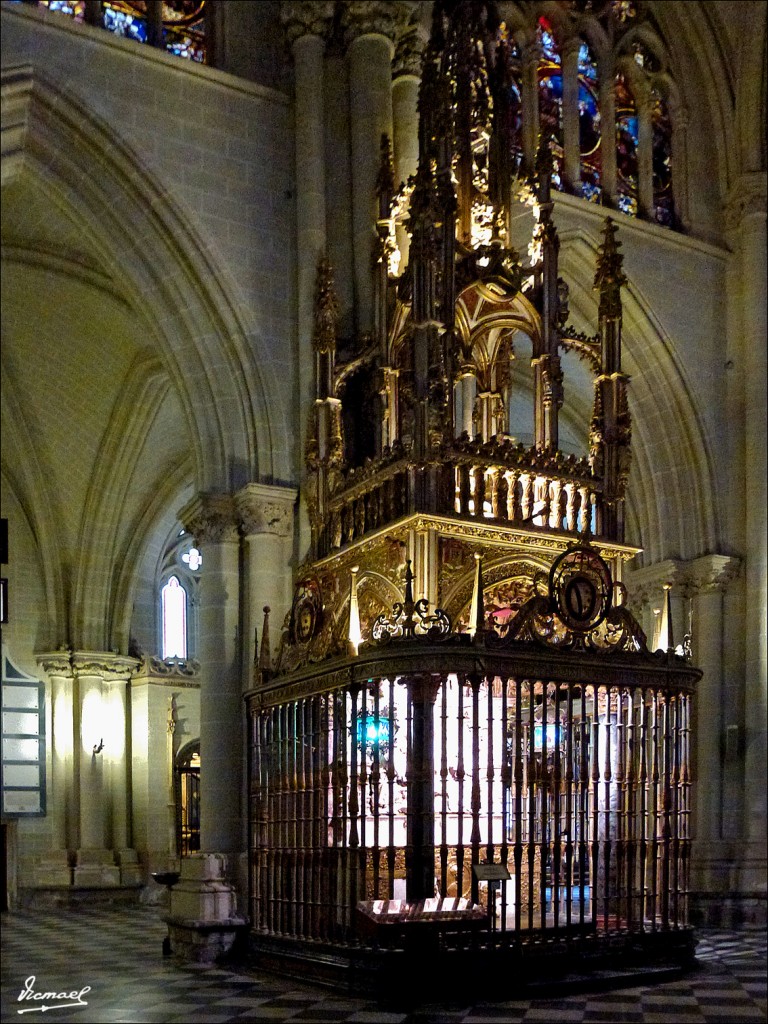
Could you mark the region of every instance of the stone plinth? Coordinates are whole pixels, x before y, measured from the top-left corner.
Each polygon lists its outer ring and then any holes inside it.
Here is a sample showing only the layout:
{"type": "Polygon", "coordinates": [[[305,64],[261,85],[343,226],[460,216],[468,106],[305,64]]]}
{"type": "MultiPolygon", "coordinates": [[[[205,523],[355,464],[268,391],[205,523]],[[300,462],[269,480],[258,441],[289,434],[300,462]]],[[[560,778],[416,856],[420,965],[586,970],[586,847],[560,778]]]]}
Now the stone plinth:
{"type": "Polygon", "coordinates": [[[76,887],[102,887],[121,886],[120,869],[115,863],[114,853],[105,849],[79,849],[77,853],[77,859],[73,874],[73,882],[76,887]]]}
{"type": "Polygon", "coordinates": [[[208,963],[222,959],[236,951],[238,940],[244,940],[248,927],[248,919],[237,913],[236,890],[226,879],[227,859],[222,854],[202,854],[182,860],[182,876],[178,884],[171,890],[170,911],[165,920],[168,924],[171,952],[182,959],[208,963]]]}
{"type": "Polygon", "coordinates": [[[48,887],[67,887],[72,885],[72,869],[69,862],[69,853],[65,850],[55,850],[47,852],[34,866],[34,886],[43,888],[48,887]]]}
{"type": "Polygon", "coordinates": [[[136,850],[130,848],[115,850],[115,858],[119,864],[121,884],[125,886],[133,885],[140,886],[142,883],[142,871],[136,850]]]}

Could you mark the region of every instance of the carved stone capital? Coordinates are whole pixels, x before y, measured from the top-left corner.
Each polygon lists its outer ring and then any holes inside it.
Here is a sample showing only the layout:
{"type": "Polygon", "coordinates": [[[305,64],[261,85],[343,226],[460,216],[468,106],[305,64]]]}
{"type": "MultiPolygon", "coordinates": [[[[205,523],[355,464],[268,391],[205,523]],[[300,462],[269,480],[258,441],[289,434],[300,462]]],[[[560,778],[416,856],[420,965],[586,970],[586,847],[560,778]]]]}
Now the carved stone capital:
{"type": "Polygon", "coordinates": [[[346,6],[344,14],[345,42],[348,46],[359,37],[366,35],[381,35],[394,44],[397,28],[398,4],[379,0],[351,0],[346,6]]]}
{"type": "Polygon", "coordinates": [[[283,537],[289,537],[293,529],[294,506],[296,498],[295,489],[254,483],[250,483],[235,495],[234,501],[239,521],[245,535],[271,534],[283,537]]]}
{"type": "Polygon", "coordinates": [[[41,653],[36,656],[37,663],[44,672],[50,676],[55,676],[69,678],[74,676],[71,659],[71,652],[66,648],[53,652],[47,652],[41,653]]]}
{"type": "Polygon", "coordinates": [[[210,544],[237,541],[238,535],[234,504],[232,496],[228,494],[204,493],[196,497],[179,512],[179,518],[187,532],[191,534],[200,548],[210,544]]]}
{"type": "Polygon", "coordinates": [[[321,0],[321,2],[309,2],[309,0],[284,0],[281,4],[281,19],[289,44],[293,45],[296,40],[308,35],[314,35],[324,39],[328,32],[334,14],[334,3],[329,0],[321,0]]]}
{"type": "Polygon", "coordinates": [[[427,41],[427,34],[422,25],[410,19],[398,27],[395,42],[395,52],[393,60],[393,78],[409,76],[419,78],[421,77],[421,65],[423,51],[427,41]]]}
{"type": "Polygon", "coordinates": [[[741,569],[741,560],[735,557],[713,554],[700,557],[686,564],[683,583],[684,591],[691,595],[715,591],[725,592],[732,581],[739,577],[741,569]]]}
{"type": "Polygon", "coordinates": [[[112,652],[75,651],[71,652],[71,663],[73,671],[76,676],[92,676],[99,677],[106,682],[125,682],[138,672],[141,664],[140,660],[132,657],[123,656],[112,652]]]}
{"type": "Polygon", "coordinates": [[[724,215],[726,231],[730,234],[736,234],[741,228],[745,219],[751,215],[766,217],[766,198],[768,175],[764,172],[750,172],[740,175],[729,192],[724,205],[724,215]]]}
{"type": "Polygon", "coordinates": [[[681,580],[681,567],[685,564],[679,560],[667,559],[661,562],[633,570],[625,570],[623,580],[628,592],[628,604],[630,608],[639,607],[654,602],[660,606],[663,594],[664,584],[671,584],[676,592],[681,580]]]}
{"type": "Polygon", "coordinates": [[[741,560],[735,557],[716,554],[710,554],[688,561],[670,559],[626,573],[624,581],[630,598],[630,605],[639,606],[654,602],[660,606],[663,596],[663,587],[667,582],[673,586],[673,596],[692,597],[701,593],[726,590],[732,581],[738,577],[741,570],[741,560]]]}

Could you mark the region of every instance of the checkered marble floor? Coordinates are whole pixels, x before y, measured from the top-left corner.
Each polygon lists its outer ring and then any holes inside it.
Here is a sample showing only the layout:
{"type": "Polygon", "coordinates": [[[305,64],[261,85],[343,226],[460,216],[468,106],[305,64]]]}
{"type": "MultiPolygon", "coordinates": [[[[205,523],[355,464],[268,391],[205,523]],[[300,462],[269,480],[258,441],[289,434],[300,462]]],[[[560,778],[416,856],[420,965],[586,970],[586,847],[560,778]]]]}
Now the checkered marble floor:
{"type": "Polygon", "coordinates": [[[46,913],[34,910],[2,915],[2,1021],[34,1024],[44,1015],[45,1024],[99,1022],[156,1022],[160,1024],[248,1022],[343,1022],[347,1024],[506,1024],[537,1021],[543,1024],[645,1022],[649,1024],[763,1024],[766,1020],[766,932],[701,932],[696,967],[681,979],[645,987],[500,1002],[477,1002],[474,1006],[428,1005],[409,1012],[392,1012],[362,998],[344,997],[329,990],[243,968],[177,966],[160,954],[164,928],[157,908],[133,907],[114,909],[87,908],[46,913]],[[90,985],[79,1001],[87,1005],[66,1006],[59,999],[52,1009],[41,1010],[45,1002],[19,998],[21,993],[76,993],[90,985]]]}

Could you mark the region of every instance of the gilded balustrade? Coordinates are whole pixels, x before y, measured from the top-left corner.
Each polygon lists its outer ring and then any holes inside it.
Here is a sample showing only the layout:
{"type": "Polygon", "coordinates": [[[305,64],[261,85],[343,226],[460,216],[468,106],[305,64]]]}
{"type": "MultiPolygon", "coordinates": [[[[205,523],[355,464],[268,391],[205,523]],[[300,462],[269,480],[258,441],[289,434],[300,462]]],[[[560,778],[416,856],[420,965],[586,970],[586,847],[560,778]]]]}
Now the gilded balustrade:
{"type": "Polygon", "coordinates": [[[591,476],[588,460],[555,453],[545,453],[504,442],[484,443],[458,440],[452,448],[441,450],[435,459],[418,464],[405,454],[393,459],[392,454],[348,475],[329,503],[329,516],[319,544],[321,557],[350,544],[408,514],[419,512],[484,520],[538,530],[564,530],[602,536],[601,483],[591,476]]]}

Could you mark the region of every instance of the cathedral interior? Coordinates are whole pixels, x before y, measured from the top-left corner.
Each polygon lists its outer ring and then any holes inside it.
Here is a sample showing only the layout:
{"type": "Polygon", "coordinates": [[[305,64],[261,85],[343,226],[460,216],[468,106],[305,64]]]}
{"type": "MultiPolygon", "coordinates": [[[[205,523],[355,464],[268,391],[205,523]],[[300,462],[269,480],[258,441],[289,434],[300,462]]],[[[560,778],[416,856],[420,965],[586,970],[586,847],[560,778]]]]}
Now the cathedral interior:
{"type": "Polygon", "coordinates": [[[322,0],[2,0],[2,870],[4,910],[167,898],[168,947],[187,960],[212,961],[246,942],[267,962],[383,950],[402,970],[412,956],[538,956],[557,939],[573,956],[600,941],[688,956],[696,926],[766,926],[766,474],[766,5],[760,0],[544,0],[533,2],[322,0]]]}

